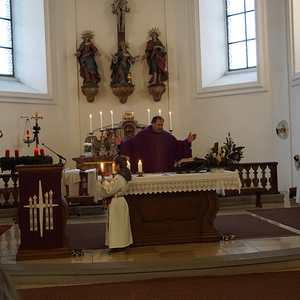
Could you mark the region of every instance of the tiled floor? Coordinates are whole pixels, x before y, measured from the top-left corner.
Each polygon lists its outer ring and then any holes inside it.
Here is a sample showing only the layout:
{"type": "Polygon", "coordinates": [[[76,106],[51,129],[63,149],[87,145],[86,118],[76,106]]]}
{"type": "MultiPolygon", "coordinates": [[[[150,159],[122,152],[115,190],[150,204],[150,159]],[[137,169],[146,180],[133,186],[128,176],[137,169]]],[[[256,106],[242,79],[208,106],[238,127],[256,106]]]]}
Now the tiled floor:
{"type": "MultiPolygon", "coordinates": [[[[104,263],[126,261],[161,261],[171,259],[184,259],[217,256],[226,256],[234,254],[257,253],[266,251],[281,250],[295,248],[300,248],[300,237],[300,231],[278,223],[270,220],[270,222],[296,233],[299,235],[287,237],[256,239],[252,239],[225,241],[210,243],[201,243],[151,246],[128,248],[127,254],[112,255],[108,255],[108,249],[88,250],[84,250],[84,256],[59,259],[26,261],[22,262],[16,262],[16,254],[18,249],[20,236],[18,226],[13,222],[12,218],[0,218],[0,225],[7,224],[13,225],[12,228],[0,237],[0,263],[3,264],[54,264],[63,263],[68,264],[79,263],[104,263]]],[[[105,222],[106,214],[99,216],[70,216],[68,223],[101,222],[105,222]]],[[[218,214],[236,214],[245,213],[252,214],[245,210],[254,206],[236,206],[234,207],[221,207],[218,214]]],[[[275,208],[297,206],[294,199],[290,200],[286,195],[284,203],[269,204],[265,204],[263,208],[275,208]]],[[[28,285],[21,285],[17,288],[31,288],[35,286],[26,284],[28,285]]],[[[256,217],[259,216],[251,214],[256,217]]],[[[41,285],[36,286],[41,287],[41,285]]]]}

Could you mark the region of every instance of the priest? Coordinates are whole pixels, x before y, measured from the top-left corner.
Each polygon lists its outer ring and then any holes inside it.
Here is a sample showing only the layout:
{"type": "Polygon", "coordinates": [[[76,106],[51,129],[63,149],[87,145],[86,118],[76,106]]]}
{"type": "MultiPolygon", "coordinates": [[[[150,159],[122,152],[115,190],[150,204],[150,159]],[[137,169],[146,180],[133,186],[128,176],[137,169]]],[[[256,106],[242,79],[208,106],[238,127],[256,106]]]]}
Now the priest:
{"type": "Polygon", "coordinates": [[[168,132],[163,129],[164,119],[160,116],[154,116],[151,122],[151,125],[144,129],[128,140],[123,141],[118,137],[114,139],[115,144],[119,146],[121,155],[128,156],[131,166],[132,173],[136,173],[138,170],[138,161],[141,160],[143,168],[143,172],[148,173],[170,172],[174,172],[174,162],[183,158],[187,158],[191,157],[191,142],[195,140],[197,135],[190,133],[185,140],[178,140],[168,132]]]}

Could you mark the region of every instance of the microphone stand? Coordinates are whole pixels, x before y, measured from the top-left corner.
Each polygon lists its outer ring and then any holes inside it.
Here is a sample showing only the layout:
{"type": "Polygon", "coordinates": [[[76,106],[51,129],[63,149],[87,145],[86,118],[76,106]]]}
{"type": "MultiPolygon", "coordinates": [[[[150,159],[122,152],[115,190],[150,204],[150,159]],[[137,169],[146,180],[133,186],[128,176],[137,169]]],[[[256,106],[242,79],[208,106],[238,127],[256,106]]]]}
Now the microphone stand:
{"type": "Polygon", "coordinates": [[[41,144],[44,146],[49,150],[55,154],[59,157],[59,164],[62,164],[62,159],[66,162],[62,165],[65,165],[67,161],[67,159],[66,159],[51,149],[43,143],[41,144]]]}

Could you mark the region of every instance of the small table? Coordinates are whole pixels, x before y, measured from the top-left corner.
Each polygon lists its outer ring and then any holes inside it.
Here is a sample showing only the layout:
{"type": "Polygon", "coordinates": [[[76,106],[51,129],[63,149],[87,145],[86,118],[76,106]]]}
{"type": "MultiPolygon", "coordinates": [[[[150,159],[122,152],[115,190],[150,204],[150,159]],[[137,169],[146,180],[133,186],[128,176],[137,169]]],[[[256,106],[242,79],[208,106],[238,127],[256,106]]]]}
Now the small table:
{"type": "Polygon", "coordinates": [[[130,214],[131,226],[133,237],[133,246],[139,246],[161,244],[201,242],[211,242],[220,240],[220,236],[213,224],[214,220],[219,209],[219,198],[215,190],[235,189],[240,190],[241,185],[238,173],[225,171],[224,173],[198,173],[178,174],[174,173],[156,174],[146,174],[142,178],[135,175],[130,183],[125,197],[128,203],[130,214]]]}

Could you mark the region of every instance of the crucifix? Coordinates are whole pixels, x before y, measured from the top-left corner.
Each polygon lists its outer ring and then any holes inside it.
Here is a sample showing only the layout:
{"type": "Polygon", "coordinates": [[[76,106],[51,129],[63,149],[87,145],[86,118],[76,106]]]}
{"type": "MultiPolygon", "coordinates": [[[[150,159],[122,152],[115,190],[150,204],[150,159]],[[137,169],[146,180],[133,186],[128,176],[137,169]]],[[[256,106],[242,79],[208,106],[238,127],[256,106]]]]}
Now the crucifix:
{"type": "Polygon", "coordinates": [[[124,0],[113,0],[115,1],[111,4],[112,6],[112,13],[117,15],[117,19],[118,39],[118,45],[121,41],[125,41],[125,14],[126,12],[130,12],[130,8],[127,6],[128,2],[129,1],[124,0]]]}
{"type": "Polygon", "coordinates": [[[34,133],[34,137],[33,141],[37,142],[36,143],[36,148],[38,148],[39,141],[38,136],[39,130],[41,129],[38,125],[38,119],[43,119],[43,117],[42,116],[38,116],[38,114],[36,111],[35,116],[34,116],[29,117],[32,119],[35,119],[35,126],[33,126],[34,133]]]}

